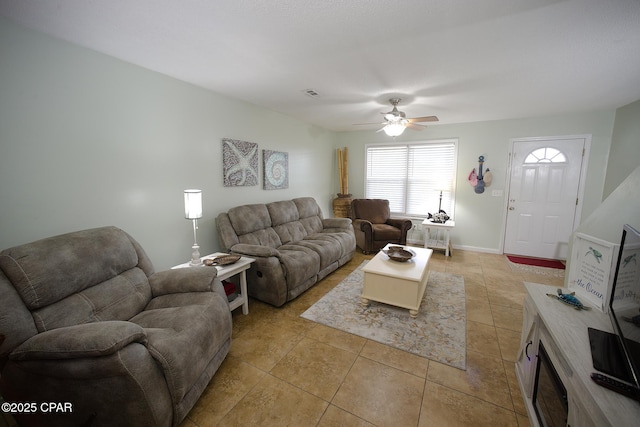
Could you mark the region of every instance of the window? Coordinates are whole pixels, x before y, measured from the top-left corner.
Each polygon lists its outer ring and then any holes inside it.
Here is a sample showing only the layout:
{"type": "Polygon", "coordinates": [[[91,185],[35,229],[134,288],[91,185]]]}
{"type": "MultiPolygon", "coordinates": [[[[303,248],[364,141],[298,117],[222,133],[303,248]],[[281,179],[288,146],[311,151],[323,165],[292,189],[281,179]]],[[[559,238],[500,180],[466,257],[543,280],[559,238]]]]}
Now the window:
{"type": "Polygon", "coordinates": [[[439,204],[440,191],[442,191],[442,209],[453,218],[455,178],[457,153],[457,140],[440,140],[420,143],[381,145],[371,145],[366,147],[366,173],[365,192],[366,198],[389,199],[391,212],[407,216],[426,217],[428,213],[437,213],[439,204]]]}
{"type": "Polygon", "coordinates": [[[554,148],[548,147],[537,149],[528,155],[525,159],[524,163],[528,164],[535,163],[562,163],[566,162],[566,156],[558,150],[554,148]]]}

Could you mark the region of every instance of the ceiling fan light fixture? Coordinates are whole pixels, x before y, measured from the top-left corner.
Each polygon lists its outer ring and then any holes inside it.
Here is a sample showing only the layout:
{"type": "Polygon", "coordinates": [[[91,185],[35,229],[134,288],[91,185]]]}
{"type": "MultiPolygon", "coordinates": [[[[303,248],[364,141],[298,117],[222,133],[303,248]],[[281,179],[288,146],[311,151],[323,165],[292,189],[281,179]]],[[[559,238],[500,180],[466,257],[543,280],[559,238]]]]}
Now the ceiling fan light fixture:
{"type": "Polygon", "coordinates": [[[385,133],[389,136],[394,137],[399,136],[404,132],[405,128],[405,127],[404,123],[400,122],[395,122],[397,123],[390,123],[386,125],[383,129],[385,133]]]}

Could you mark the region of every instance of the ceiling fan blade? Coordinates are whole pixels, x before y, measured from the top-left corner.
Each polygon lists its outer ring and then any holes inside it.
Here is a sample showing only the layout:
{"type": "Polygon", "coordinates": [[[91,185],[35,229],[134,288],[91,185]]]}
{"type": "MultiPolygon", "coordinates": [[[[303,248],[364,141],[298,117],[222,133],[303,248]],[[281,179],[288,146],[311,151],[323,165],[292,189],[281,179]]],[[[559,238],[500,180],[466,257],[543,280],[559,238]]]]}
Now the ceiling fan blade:
{"type": "Polygon", "coordinates": [[[429,122],[435,122],[439,120],[437,116],[425,116],[427,117],[423,117],[411,118],[407,119],[410,123],[429,122]]]}
{"type": "Polygon", "coordinates": [[[420,131],[424,129],[426,127],[425,125],[421,125],[412,123],[408,123],[407,122],[406,127],[411,129],[420,131]]]}
{"type": "Polygon", "coordinates": [[[384,122],[374,122],[372,123],[361,123],[351,124],[355,126],[358,125],[385,125],[388,123],[384,122]]]}

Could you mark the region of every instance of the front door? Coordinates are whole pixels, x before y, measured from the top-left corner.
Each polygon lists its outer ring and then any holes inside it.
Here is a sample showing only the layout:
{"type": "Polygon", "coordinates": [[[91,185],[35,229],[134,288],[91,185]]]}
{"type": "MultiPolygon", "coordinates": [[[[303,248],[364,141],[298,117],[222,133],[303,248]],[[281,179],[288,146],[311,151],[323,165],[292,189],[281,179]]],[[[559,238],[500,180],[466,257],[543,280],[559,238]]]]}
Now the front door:
{"type": "Polygon", "coordinates": [[[569,138],[532,139],[514,140],[511,153],[511,169],[508,194],[507,215],[504,246],[504,252],[510,254],[551,259],[566,259],[569,239],[574,229],[582,165],[586,142],[586,137],[567,137],[569,138]]]}

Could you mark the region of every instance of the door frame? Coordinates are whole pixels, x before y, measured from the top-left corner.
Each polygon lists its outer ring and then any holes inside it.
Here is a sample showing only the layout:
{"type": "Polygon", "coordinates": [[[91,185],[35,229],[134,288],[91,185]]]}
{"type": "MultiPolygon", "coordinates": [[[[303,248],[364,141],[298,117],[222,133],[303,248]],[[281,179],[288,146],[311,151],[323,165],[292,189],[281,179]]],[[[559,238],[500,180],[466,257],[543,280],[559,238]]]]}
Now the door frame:
{"type": "Polygon", "coordinates": [[[504,250],[506,235],[507,220],[511,178],[513,171],[513,156],[515,143],[520,142],[535,142],[547,140],[562,139],[584,139],[585,143],[579,179],[578,192],[578,200],[573,221],[572,232],[575,231],[580,223],[584,198],[585,185],[587,168],[589,160],[592,134],[577,134],[575,135],[564,135],[533,137],[522,137],[510,139],[509,147],[505,188],[503,204],[503,214],[501,235],[499,249],[499,253],[504,254],[504,250]]]}

